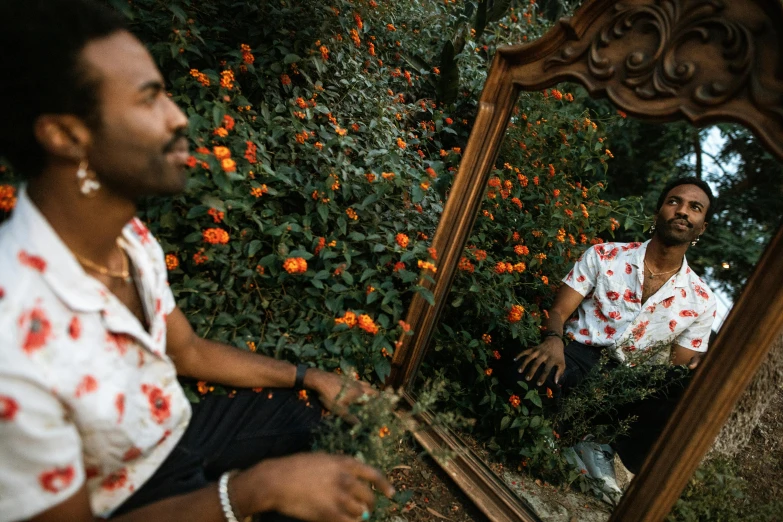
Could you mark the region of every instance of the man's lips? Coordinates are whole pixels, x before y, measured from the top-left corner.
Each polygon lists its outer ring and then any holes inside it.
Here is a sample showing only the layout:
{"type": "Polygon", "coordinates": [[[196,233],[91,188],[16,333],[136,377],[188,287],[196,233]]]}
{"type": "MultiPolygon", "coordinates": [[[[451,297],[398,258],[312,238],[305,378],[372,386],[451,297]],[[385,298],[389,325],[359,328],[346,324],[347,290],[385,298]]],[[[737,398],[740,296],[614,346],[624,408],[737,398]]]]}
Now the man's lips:
{"type": "Polygon", "coordinates": [[[187,161],[189,156],[189,148],[188,141],[183,138],[174,143],[174,145],[166,149],[166,154],[172,158],[176,163],[184,165],[187,161]]]}
{"type": "Polygon", "coordinates": [[[674,220],[669,223],[673,226],[673,227],[682,230],[687,230],[688,228],[692,228],[692,225],[688,222],[684,220],[674,220]]]}

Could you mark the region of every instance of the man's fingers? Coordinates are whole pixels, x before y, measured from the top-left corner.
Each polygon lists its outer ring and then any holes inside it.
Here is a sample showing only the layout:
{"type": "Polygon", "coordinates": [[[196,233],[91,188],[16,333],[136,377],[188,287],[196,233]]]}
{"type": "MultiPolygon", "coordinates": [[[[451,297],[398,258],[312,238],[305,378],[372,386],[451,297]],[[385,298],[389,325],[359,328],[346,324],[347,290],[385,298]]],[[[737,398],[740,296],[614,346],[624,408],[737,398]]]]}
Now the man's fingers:
{"type": "Polygon", "coordinates": [[[375,506],[375,494],[365,481],[357,479],[352,481],[352,482],[348,491],[354,499],[367,509],[371,511],[375,506]]]}
{"type": "Polygon", "coordinates": [[[557,370],[556,372],[554,382],[555,380],[555,384],[559,384],[560,379],[563,375],[565,369],[565,365],[563,364],[557,366],[557,370]]]}
{"type": "Polygon", "coordinates": [[[359,518],[365,510],[370,512],[372,508],[363,503],[348,492],[345,492],[339,497],[338,502],[344,512],[355,520],[359,518]]]}
{"type": "Polygon", "coordinates": [[[540,375],[537,385],[539,386],[543,385],[546,379],[552,370],[552,368],[556,367],[556,362],[550,359],[546,364],[543,371],[540,375]]]}
{"type": "Polygon", "coordinates": [[[357,478],[364,480],[373,485],[387,497],[391,497],[395,492],[394,488],[391,484],[381,472],[374,468],[361,463],[356,460],[353,472],[357,478]]]}
{"type": "Polygon", "coordinates": [[[518,366],[518,373],[522,373],[525,368],[534,360],[541,356],[538,351],[533,351],[527,355],[518,366]]]}
{"type": "Polygon", "coordinates": [[[530,348],[520,352],[520,353],[515,356],[513,360],[516,361],[521,358],[521,357],[534,351],[534,348],[530,348]]]}

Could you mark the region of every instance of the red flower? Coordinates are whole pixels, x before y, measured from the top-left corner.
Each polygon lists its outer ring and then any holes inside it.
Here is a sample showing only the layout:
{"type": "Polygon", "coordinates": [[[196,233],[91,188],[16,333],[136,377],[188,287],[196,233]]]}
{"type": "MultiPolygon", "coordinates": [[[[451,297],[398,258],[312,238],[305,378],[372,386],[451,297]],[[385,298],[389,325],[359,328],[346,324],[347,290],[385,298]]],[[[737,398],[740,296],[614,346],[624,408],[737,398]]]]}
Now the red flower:
{"type": "Polygon", "coordinates": [[[142,392],[147,396],[149,403],[150,411],[153,419],[156,423],[161,424],[167,420],[171,416],[170,405],[170,396],[164,395],[162,389],[156,386],[144,384],[141,387],[142,392]]]}
{"type": "Polygon", "coordinates": [[[52,332],[51,324],[43,310],[39,308],[35,308],[27,313],[22,315],[19,320],[20,325],[27,323],[29,324],[29,330],[25,338],[23,346],[24,351],[29,355],[41,348],[48,342],[52,332]]]}
{"type": "Polygon", "coordinates": [[[193,155],[189,156],[186,162],[186,166],[190,168],[192,168],[196,166],[198,161],[193,155]]]}
{"type": "Polygon", "coordinates": [[[45,271],[47,263],[44,259],[38,256],[28,254],[26,251],[20,251],[18,255],[18,259],[21,264],[42,273],[45,271]]]}
{"type": "Polygon", "coordinates": [[[12,421],[16,414],[19,409],[18,403],[10,397],[6,396],[0,396],[0,421],[12,421]]]}
{"type": "Polygon", "coordinates": [[[613,311],[608,314],[608,315],[611,319],[618,320],[622,319],[621,318],[621,315],[619,311],[613,311]]]}
{"type": "Polygon", "coordinates": [[[631,274],[632,272],[632,266],[628,263],[626,263],[625,266],[625,270],[626,274],[631,274]]]}
{"type": "Polygon", "coordinates": [[[116,490],[125,486],[127,482],[127,468],[123,468],[119,470],[112,473],[105,477],[101,484],[101,488],[105,490],[110,491],[116,490]]]}
{"type": "Polygon", "coordinates": [[[664,308],[670,308],[673,303],[674,299],[674,296],[671,296],[671,297],[664,299],[661,303],[664,308]]]}
{"type": "Polygon", "coordinates": [[[643,337],[646,332],[646,328],[649,324],[649,321],[643,321],[636,326],[632,330],[632,334],[637,341],[642,337],[643,337]]]}
{"type": "Polygon", "coordinates": [[[683,310],[679,312],[680,317],[698,317],[698,313],[692,310],[683,310]]]}
{"type": "Polygon", "coordinates": [[[134,231],[139,237],[142,243],[146,243],[150,241],[149,235],[149,231],[139,218],[133,218],[130,223],[134,231]]]}
{"type": "Polygon", "coordinates": [[[606,297],[610,300],[612,301],[616,301],[620,296],[618,292],[610,291],[606,293],[606,297]]]}
{"type": "Polygon", "coordinates": [[[697,294],[698,295],[704,299],[709,299],[709,295],[708,294],[702,287],[698,285],[694,285],[694,289],[697,294]]]}
{"type": "Polygon", "coordinates": [[[51,493],[58,493],[68,487],[75,477],[75,471],[73,466],[69,466],[62,468],[56,468],[42,473],[39,477],[39,483],[44,490],[51,493]]]}
{"type": "Polygon", "coordinates": [[[117,422],[119,425],[122,421],[124,414],[125,397],[123,393],[118,393],[115,398],[115,407],[118,413],[118,418],[117,422]]]}
{"type": "Polygon", "coordinates": [[[594,313],[597,319],[598,319],[603,322],[608,322],[608,319],[602,312],[599,308],[596,308],[594,313]]]}
{"type": "Polygon", "coordinates": [[[97,390],[98,386],[98,382],[93,376],[89,375],[85,375],[77,386],[74,396],[78,398],[86,394],[91,393],[97,390]]]}
{"type": "Polygon", "coordinates": [[[75,315],[70,322],[68,331],[69,335],[73,340],[77,340],[80,336],[81,332],[81,324],[79,318],[75,315]]]}
{"type": "Polygon", "coordinates": [[[589,335],[589,331],[585,328],[579,330],[579,334],[584,336],[588,336],[589,335]]]}
{"type": "Polygon", "coordinates": [[[702,343],[702,339],[696,339],[691,341],[691,344],[693,348],[698,348],[700,347],[702,343]]]}
{"type": "Polygon", "coordinates": [[[607,338],[611,338],[616,332],[616,329],[611,327],[612,326],[607,325],[604,329],[604,331],[607,335],[607,338]]]}
{"type": "Polygon", "coordinates": [[[576,281],[579,283],[581,283],[585,281],[585,276],[581,275],[577,277],[576,281]]]}
{"type": "Polygon", "coordinates": [[[626,302],[635,303],[641,303],[641,301],[637,295],[629,289],[626,289],[624,293],[623,298],[626,302]]]}
{"type": "Polygon", "coordinates": [[[128,341],[124,334],[113,333],[107,332],[106,337],[106,342],[110,345],[108,349],[115,348],[120,355],[123,356],[127,353],[128,345],[127,347],[128,341]]]}
{"type": "Polygon", "coordinates": [[[677,322],[676,320],[671,320],[669,323],[669,327],[670,331],[674,332],[677,322]]]}
{"type": "Polygon", "coordinates": [[[122,462],[128,462],[137,459],[142,454],[141,450],[137,447],[133,446],[125,452],[122,458],[122,462]]]}

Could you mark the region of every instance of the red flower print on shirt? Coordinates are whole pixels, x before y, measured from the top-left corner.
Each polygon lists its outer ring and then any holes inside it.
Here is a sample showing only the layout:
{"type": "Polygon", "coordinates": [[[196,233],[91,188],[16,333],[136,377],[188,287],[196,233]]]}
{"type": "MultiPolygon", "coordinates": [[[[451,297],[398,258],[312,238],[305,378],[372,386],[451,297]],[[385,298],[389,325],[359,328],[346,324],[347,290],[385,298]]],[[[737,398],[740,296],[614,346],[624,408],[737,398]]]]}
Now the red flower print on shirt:
{"type": "Polygon", "coordinates": [[[632,272],[632,267],[629,263],[625,263],[625,273],[627,274],[631,274],[632,272]]]}
{"type": "Polygon", "coordinates": [[[608,317],[614,320],[619,320],[621,319],[621,315],[619,311],[613,311],[608,314],[608,317]]]}
{"type": "Polygon", "coordinates": [[[674,301],[675,297],[671,296],[661,301],[662,306],[667,309],[670,308],[674,301]]]}
{"type": "Polygon", "coordinates": [[[68,487],[72,482],[75,477],[75,471],[73,465],[62,468],[57,468],[41,473],[39,477],[39,483],[44,490],[51,493],[58,493],[68,487]]]}
{"type": "Polygon", "coordinates": [[[632,330],[632,335],[637,341],[643,337],[646,332],[646,329],[649,324],[649,321],[644,321],[635,326],[632,330]]]}
{"type": "Polygon", "coordinates": [[[138,458],[142,454],[141,450],[137,447],[133,446],[125,452],[122,458],[122,462],[129,462],[138,458]]]}
{"type": "Polygon", "coordinates": [[[588,336],[589,334],[589,333],[588,329],[584,328],[580,330],[579,329],[579,334],[584,336],[588,336]]]}
{"type": "Polygon", "coordinates": [[[23,250],[18,253],[18,259],[21,264],[42,273],[46,270],[47,263],[44,259],[38,256],[32,255],[23,250]]]}
{"type": "Polygon", "coordinates": [[[669,328],[671,332],[674,332],[677,324],[677,322],[676,320],[673,320],[669,321],[669,328]]]}
{"type": "Polygon", "coordinates": [[[694,285],[694,289],[697,294],[698,295],[702,298],[706,300],[710,299],[709,298],[709,295],[702,287],[698,285],[694,285]]]}
{"type": "Polygon", "coordinates": [[[161,388],[151,385],[144,384],[140,387],[142,391],[148,398],[151,414],[156,423],[161,424],[167,420],[171,416],[170,405],[170,396],[164,394],[161,388]]]}
{"type": "Polygon", "coordinates": [[[19,409],[19,405],[13,398],[6,396],[0,395],[0,421],[12,421],[19,409]]]}
{"type": "Polygon", "coordinates": [[[698,313],[692,310],[683,310],[679,312],[680,317],[698,317],[698,313]]]}
{"type": "Polygon", "coordinates": [[[19,317],[19,326],[21,327],[27,323],[29,328],[23,344],[24,351],[29,355],[41,348],[48,342],[52,332],[51,324],[45,312],[40,308],[37,307],[19,317]]]}
{"type": "Polygon", "coordinates": [[[584,275],[579,275],[581,276],[578,276],[576,281],[579,283],[580,283],[584,282],[586,278],[585,277],[584,275]]]}
{"type": "Polygon", "coordinates": [[[605,334],[606,332],[607,338],[611,338],[616,332],[616,329],[608,325],[604,328],[604,329],[605,334]]]}
{"type": "Polygon", "coordinates": [[[607,270],[606,275],[610,277],[612,277],[614,274],[615,273],[611,270],[607,270]]]}
{"type": "Polygon", "coordinates": [[[603,322],[608,322],[608,319],[606,315],[604,315],[600,308],[596,308],[594,312],[596,318],[603,322]]]}
{"type": "Polygon", "coordinates": [[[127,482],[127,468],[121,468],[121,469],[112,473],[105,477],[101,484],[101,488],[107,491],[113,491],[121,488],[125,486],[127,482]]]}
{"type": "Polygon", "coordinates": [[[620,295],[618,292],[612,291],[610,291],[606,293],[606,297],[610,300],[613,301],[617,301],[615,300],[619,299],[620,295]]]}
{"type": "Polygon", "coordinates": [[[624,301],[632,303],[641,303],[641,301],[638,296],[629,289],[626,289],[623,296],[624,301]]]}
{"type": "Polygon", "coordinates": [[[691,341],[691,346],[694,348],[698,348],[700,347],[702,343],[702,339],[696,339],[691,341]]]}
{"type": "Polygon", "coordinates": [[[115,398],[115,407],[118,413],[118,418],[117,422],[119,425],[122,421],[124,415],[125,401],[125,397],[123,393],[118,393],[115,398]]]}
{"type": "Polygon", "coordinates": [[[643,243],[637,242],[632,242],[622,246],[622,251],[627,251],[639,248],[642,244],[643,243]]]}
{"type": "Polygon", "coordinates": [[[685,289],[681,289],[681,294],[682,298],[686,298],[687,297],[687,293],[685,289]]]}
{"type": "Polygon", "coordinates": [[[124,334],[119,334],[107,332],[106,337],[106,341],[109,345],[109,350],[114,349],[123,357],[127,352],[128,346],[128,340],[124,334]]]}
{"type": "Polygon", "coordinates": [[[156,315],[160,313],[162,306],[162,302],[160,298],[157,298],[155,304],[155,313],[156,315]]]}
{"type": "Polygon", "coordinates": [[[651,314],[654,313],[658,305],[654,304],[649,306],[646,309],[647,312],[651,314]]]}
{"type": "Polygon", "coordinates": [[[5,292],[4,288],[0,287],[0,299],[3,299],[5,296],[5,292]]]}
{"type": "MultiPolygon", "coordinates": [[[[171,434],[171,430],[166,430],[163,435],[160,439],[156,444],[157,445],[159,445],[166,441],[167,439],[171,434]]],[[[272,395],[270,392],[269,396],[271,399],[271,395],[272,395]]]]}
{"type": "Polygon", "coordinates": [[[70,337],[74,340],[78,340],[81,334],[81,323],[78,317],[74,316],[69,324],[68,333],[70,337]]]}
{"type": "Polygon", "coordinates": [[[99,474],[99,468],[96,466],[87,466],[85,469],[85,476],[87,480],[89,480],[98,476],[99,474]]]}
{"type": "Polygon", "coordinates": [[[75,397],[79,398],[86,394],[94,392],[98,389],[98,382],[93,376],[89,375],[85,375],[80,382],[77,387],[75,393],[75,397]]]}
{"type": "Polygon", "coordinates": [[[140,239],[142,244],[148,243],[150,239],[150,235],[149,231],[143,223],[137,218],[133,218],[130,223],[132,228],[135,233],[140,239]]]}
{"type": "Polygon", "coordinates": [[[607,253],[601,244],[596,249],[597,254],[598,252],[599,257],[602,261],[611,260],[615,258],[619,252],[619,249],[616,247],[607,253]]]}
{"type": "Polygon", "coordinates": [[[573,270],[570,270],[565,279],[567,281],[568,281],[572,280],[573,276],[573,270]]]}

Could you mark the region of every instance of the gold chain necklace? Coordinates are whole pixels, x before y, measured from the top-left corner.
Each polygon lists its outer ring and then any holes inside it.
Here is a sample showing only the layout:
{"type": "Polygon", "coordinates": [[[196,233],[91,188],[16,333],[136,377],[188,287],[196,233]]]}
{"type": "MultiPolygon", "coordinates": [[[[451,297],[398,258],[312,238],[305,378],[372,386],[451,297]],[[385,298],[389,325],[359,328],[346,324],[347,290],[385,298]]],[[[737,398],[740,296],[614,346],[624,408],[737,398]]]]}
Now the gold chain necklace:
{"type": "Polygon", "coordinates": [[[129,263],[125,253],[120,246],[118,239],[117,246],[122,255],[122,269],[119,271],[112,270],[105,266],[100,265],[76,253],[74,253],[77,259],[84,267],[92,269],[102,275],[110,277],[123,279],[126,284],[131,282],[129,267],[129,263]]]}
{"type": "Polygon", "coordinates": [[[681,266],[672,270],[665,272],[654,273],[646,262],[646,260],[643,260],[644,266],[649,270],[650,274],[650,279],[654,279],[657,276],[673,273],[674,272],[680,270],[681,266]]]}

